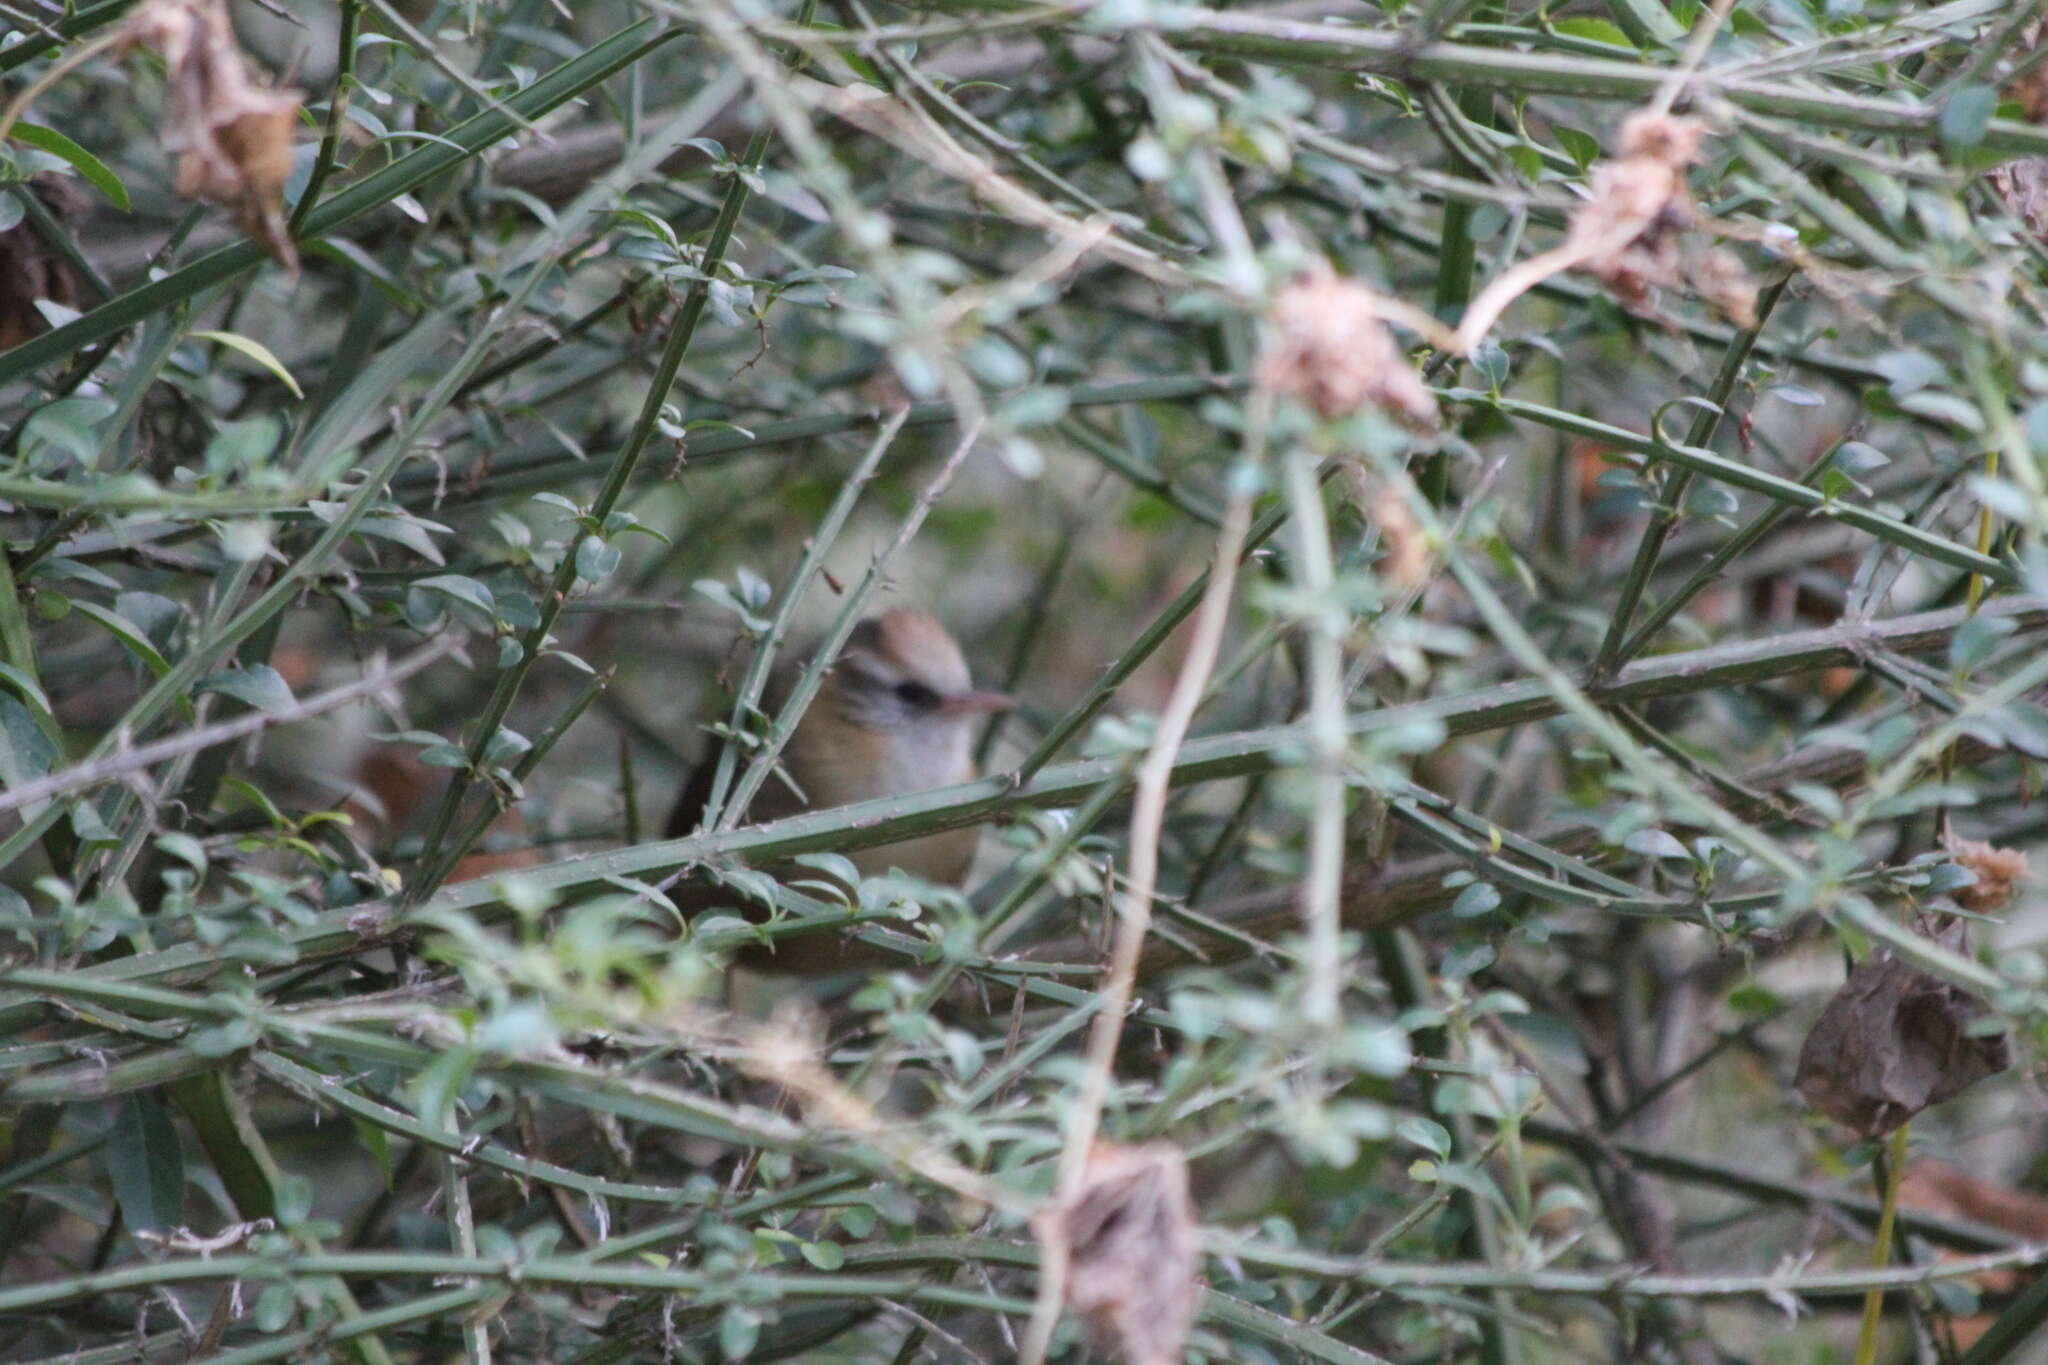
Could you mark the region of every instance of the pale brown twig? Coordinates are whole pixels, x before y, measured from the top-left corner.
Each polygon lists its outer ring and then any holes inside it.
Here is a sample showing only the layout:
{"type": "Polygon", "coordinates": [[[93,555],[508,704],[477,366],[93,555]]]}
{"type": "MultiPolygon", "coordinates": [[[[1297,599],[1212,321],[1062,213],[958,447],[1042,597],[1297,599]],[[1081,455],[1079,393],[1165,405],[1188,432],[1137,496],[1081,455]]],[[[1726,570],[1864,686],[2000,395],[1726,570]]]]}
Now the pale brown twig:
{"type": "MultiPolygon", "coordinates": [[[[1198,607],[1188,651],[1135,783],[1129,840],[1129,872],[1110,965],[1092,1024],[1082,1084],[1062,1153],[1052,1209],[1070,1205],[1080,1183],[1097,1131],[1149,924],[1158,868],[1158,856],[1174,762],[1216,662],[1228,617],[1239,554],[1249,523],[1249,498],[1240,490],[1228,501],[1212,562],[1211,578],[1198,607]]],[[[1022,1365],[1041,1365],[1064,1297],[1067,1262],[1066,1247],[1057,1237],[1044,1242],[1035,1308],[1018,1356],[1022,1365]]]]}

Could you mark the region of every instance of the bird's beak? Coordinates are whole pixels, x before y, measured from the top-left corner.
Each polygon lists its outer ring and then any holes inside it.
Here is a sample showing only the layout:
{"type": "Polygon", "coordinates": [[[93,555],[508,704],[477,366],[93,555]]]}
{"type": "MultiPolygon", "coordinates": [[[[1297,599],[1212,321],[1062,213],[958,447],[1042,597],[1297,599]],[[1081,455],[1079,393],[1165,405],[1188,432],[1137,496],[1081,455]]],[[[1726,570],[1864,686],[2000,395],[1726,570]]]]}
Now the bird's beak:
{"type": "Polygon", "coordinates": [[[1013,708],[1017,703],[1014,698],[1004,693],[983,689],[975,689],[945,698],[940,708],[944,713],[954,715],[965,715],[995,713],[1013,708]]]}

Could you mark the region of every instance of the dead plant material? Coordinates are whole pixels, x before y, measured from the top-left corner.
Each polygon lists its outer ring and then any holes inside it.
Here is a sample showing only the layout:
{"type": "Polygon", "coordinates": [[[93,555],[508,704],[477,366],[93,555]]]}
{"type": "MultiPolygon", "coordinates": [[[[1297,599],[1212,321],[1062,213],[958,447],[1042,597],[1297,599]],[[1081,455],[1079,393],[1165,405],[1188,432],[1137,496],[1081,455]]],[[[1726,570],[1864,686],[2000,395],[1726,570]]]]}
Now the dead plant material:
{"type": "Polygon", "coordinates": [[[1355,280],[1340,277],[1324,263],[1279,290],[1269,313],[1271,338],[1256,366],[1255,381],[1274,392],[1301,400],[1326,419],[1344,418],[1366,407],[1378,408],[1418,431],[1435,429],[1438,418],[1435,398],[1387,328],[1381,299],[1374,291],[1355,280]]]}
{"type": "Polygon", "coordinates": [[[1658,290],[1688,291],[1702,298],[1737,326],[1755,325],[1755,288],[1737,257],[1723,248],[1698,245],[1689,234],[1699,219],[1684,174],[1698,160],[1707,127],[1698,120],[1644,109],[1630,115],[1621,125],[1619,155],[1602,163],[1592,174],[1589,197],[1574,210],[1564,241],[1558,247],[1523,261],[1496,277],[1470,306],[1456,333],[1461,354],[1478,346],[1513,301],[1551,276],[1573,269],[1599,278],[1619,302],[1633,311],[1646,311],[1658,290]]]}
{"type": "Polygon", "coordinates": [[[1976,913],[1991,913],[2005,908],[2013,900],[2017,887],[2028,875],[2028,857],[2022,850],[1996,847],[1979,841],[1958,840],[1951,845],[1950,854],[1952,861],[1975,874],[1976,880],[1972,885],[1957,889],[1952,897],[1963,909],[1976,913]]]}
{"type": "MultiPolygon", "coordinates": [[[[2012,1058],[2005,1034],[1976,1034],[1971,1028],[1989,1012],[1973,995],[1881,950],[1854,968],[1813,1027],[1800,1051],[1794,1085],[1816,1109],[1866,1137],[1885,1136],[1923,1110],[2008,1067],[2012,1058]]],[[[1935,939],[1959,952],[1965,948],[1964,927],[1958,922],[1935,939]]]]}
{"type": "Polygon", "coordinates": [[[1412,591],[1426,584],[1432,556],[1427,537],[1398,486],[1380,477],[1362,462],[1353,460],[1343,467],[1350,498],[1360,514],[1379,532],[1383,554],[1376,567],[1381,579],[1404,591],[1412,591]]]}
{"type": "Polygon", "coordinates": [[[116,46],[123,52],[142,46],[161,55],[166,67],[166,91],[161,123],[161,146],[175,159],[174,186],[179,195],[231,209],[243,231],[261,243],[277,261],[295,274],[299,266],[282,207],[282,192],[293,165],[293,133],[304,97],[299,91],[261,86],[251,75],[233,31],[224,0],[149,0],[125,22],[116,46]]]}
{"type": "Polygon", "coordinates": [[[2048,240],[2048,158],[2023,158],[2002,164],[1989,172],[1989,181],[2009,212],[2015,216],[2037,238],[2048,240]]]}
{"type": "MultiPolygon", "coordinates": [[[[2048,64],[2039,65],[2007,84],[2001,97],[2020,105],[2020,117],[2026,121],[2037,123],[2048,121],[2048,64]]],[[[2046,25],[2037,17],[2020,31],[2017,57],[2024,57],[2036,51],[2040,45],[2046,25]]]]}
{"type": "MultiPolygon", "coordinates": [[[[81,305],[81,284],[70,266],[51,250],[31,222],[23,221],[0,234],[0,350],[7,350],[48,329],[49,323],[37,305],[44,300],[73,310],[81,305]]],[[[89,205],[83,193],[69,177],[46,172],[29,179],[28,189],[60,225],[83,215],[89,205]]]]}
{"type": "MultiPolygon", "coordinates": [[[[2037,238],[2048,241],[2048,158],[2032,157],[2009,161],[1989,171],[1989,183],[2011,213],[2037,238]]],[[[2006,85],[2002,98],[2019,104],[2023,120],[2033,123],[2048,122],[2048,64],[2043,64],[2006,85]]],[[[2032,53],[2041,41],[2043,25],[2038,19],[2021,30],[2021,54],[2032,53]]]]}
{"type": "Polygon", "coordinates": [[[1169,1143],[1130,1146],[1098,1141],[1089,1151],[1081,1183],[1069,1199],[1039,1215],[1033,1223],[1042,1246],[1058,1242],[1066,1251],[1066,1299],[1097,1336],[1113,1346],[1128,1365],[1178,1365],[1201,1296],[1199,1236],[1184,1153],[1169,1143]]]}

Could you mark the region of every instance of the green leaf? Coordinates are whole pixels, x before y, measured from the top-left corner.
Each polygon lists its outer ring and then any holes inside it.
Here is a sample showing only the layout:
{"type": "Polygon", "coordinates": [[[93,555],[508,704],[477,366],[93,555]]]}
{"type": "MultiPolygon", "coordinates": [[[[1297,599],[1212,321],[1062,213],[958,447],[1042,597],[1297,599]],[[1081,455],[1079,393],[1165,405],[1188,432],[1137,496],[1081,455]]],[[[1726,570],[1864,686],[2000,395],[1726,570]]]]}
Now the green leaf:
{"type": "Polygon", "coordinates": [[[90,800],[78,802],[70,808],[71,825],[76,836],[85,847],[95,849],[117,846],[122,842],[105,823],[97,808],[90,800]]]}
{"type": "Polygon", "coordinates": [[[1997,106],[1997,90],[1989,85],[1969,85],[1956,90],[1943,107],[1939,121],[1939,130],[1944,144],[1952,150],[1964,150],[1980,144],[1997,106]]]}
{"type": "Polygon", "coordinates": [[[1572,17],[1555,21],[1552,26],[1555,32],[1616,47],[1632,53],[1636,51],[1636,45],[1622,28],[1609,20],[1593,17],[1572,17]]]}
{"type": "Polygon", "coordinates": [[[1409,1116],[1400,1120],[1395,1127],[1395,1134],[1407,1141],[1432,1153],[1441,1160],[1448,1160],[1452,1150],[1452,1135],[1440,1124],[1423,1116],[1409,1116]]]}
{"type": "Polygon", "coordinates": [[[1455,944],[1446,950],[1439,968],[1440,975],[1448,979],[1463,979],[1483,970],[1495,961],[1495,951],[1492,945],[1484,941],[1472,941],[1455,944]]]}
{"type": "Polygon", "coordinates": [[[160,678],[169,671],[170,665],[156,646],[138,625],[127,618],[99,605],[79,599],[73,599],[73,607],[114,634],[124,647],[150,670],[153,675],[160,678]]]}
{"type": "Polygon", "coordinates": [[[1608,0],[1610,12],[1638,46],[1677,46],[1687,38],[1687,27],[1674,18],[1659,0],[1608,0]]]}
{"type": "Polygon", "coordinates": [[[1474,918],[1491,913],[1501,904],[1501,895],[1497,888],[1486,882],[1474,882],[1463,889],[1452,904],[1452,915],[1457,918],[1474,918]]]}
{"type": "Polygon", "coordinates": [[[227,477],[262,465],[276,449],[282,425],[274,416],[265,415],[224,425],[207,444],[203,463],[208,474],[218,477],[227,477]]]}
{"type": "Polygon", "coordinates": [[[1574,128],[1558,125],[1552,131],[1560,146],[1579,168],[1583,172],[1602,155],[1600,145],[1596,138],[1574,128]]]}
{"type": "Polygon", "coordinates": [[[2012,618],[2001,616],[1976,616],[1963,623],[1952,637],[1949,653],[1950,668],[1959,674],[1968,674],[1987,659],[2000,643],[2015,632],[2018,623],[2012,618]]]}
{"type": "Polygon", "coordinates": [[[1628,836],[1623,845],[1627,850],[1646,857],[1662,859],[1689,859],[1692,855],[1682,842],[1666,831],[1652,827],[1640,830],[1628,836]]]}
{"type": "Polygon", "coordinates": [[[621,560],[621,552],[598,537],[592,536],[582,541],[577,550],[575,562],[578,580],[593,584],[601,582],[616,570],[621,560]]]}
{"type": "Polygon", "coordinates": [[[444,1052],[418,1076],[414,1084],[414,1107],[422,1121],[443,1129],[453,1130],[456,1101],[472,1076],[478,1057],[478,1049],[464,1044],[444,1052]]]}
{"type": "Polygon", "coordinates": [[[271,1334],[281,1332],[290,1322],[296,1311],[297,1303],[295,1290],[291,1284],[277,1283],[265,1287],[257,1298],[253,1314],[253,1322],[260,1332],[271,1334]]]}
{"type": "Polygon", "coordinates": [[[82,467],[91,468],[98,457],[100,442],[98,427],[113,411],[113,405],[105,399],[94,397],[72,397],[53,401],[36,410],[23,426],[24,435],[65,452],[82,467]]]}
{"type": "Polygon", "coordinates": [[[124,1219],[131,1231],[165,1232],[183,1224],[184,1158],[177,1130],[163,1101],[150,1092],[133,1092],[117,1103],[105,1153],[108,1177],[124,1219]]]}
{"type": "Polygon", "coordinates": [[[211,692],[230,696],[252,708],[270,715],[281,715],[290,711],[296,703],[290,686],[273,667],[258,664],[245,668],[214,673],[202,678],[193,687],[194,696],[211,692]]]}
{"type": "Polygon", "coordinates": [[[219,1025],[195,1031],[185,1042],[198,1055],[206,1057],[222,1057],[242,1050],[254,1044],[261,1037],[261,1030],[253,1020],[244,1018],[231,1020],[219,1025]]]}
{"type": "Polygon", "coordinates": [[[196,330],[188,334],[193,339],[211,341],[224,345],[252,359],[275,375],[296,398],[303,399],[305,395],[296,380],[274,353],[257,341],[233,332],[202,330],[196,330]]]}
{"type": "Polygon", "coordinates": [[[38,723],[35,715],[26,704],[11,694],[0,692],[0,785],[11,789],[47,775],[56,757],[56,745],[38,723]]]}
{"type": "Polygon", "coordinates": [[[55,156],[69,164],[121,211],[128,212],[131,208],[130,198],[124,184],[104,163],[66,136],[47,127],[26,122],[17,122],[13,129],[13,137],[24,144],[55,156]]]}
{"type": "Polygon", "coordinates": [[[418,579],[414,587],[438,592],[474,607],[489,617],[495,617],[496,604],[490,589],[480,581],[463,575],[447,574],[418,579]]]}
{"type": "Polygon", "coordinates": [[[720,1347],[729,1361],[744,1361],[753,1351],[758,1341],[761,1322],[760,1315],[755,1311],[734,1303],[726,1308],[720,1322],[718,1337],[720,1347]]]}
{"type": "Polygon", "coordinates": [[[352,1113],[348,1118],[358,1138],[369,1151],[376,1163],[382,1187],[388,1193],[392,1192],[395,1168],[391,1158],[390,1143],[385,1130],[352,1113]]]}
{"type": "Polygon", "coordinates": [[[1065,389],[1052,386],[1044,386],[1021,392],[1007,399],[996,408],[993,419],[1009,430],[1015,430],[1051,424],[1065,415],[1069,406],[1069,396],[1065,389]]]}
{"type": "Polygon", "coordinates": [[[278,1180],[276,1194],[277,1218],[281,1227],[292,1228],[302,1225],[311,1215],[314,1196],[313,1186],[305,1176],[287,1173],[278,1180]]]}
{"type": "Polygon", "coordinates": [[[842,1268],[845,1260],[844,1250],[839,1244],[831,1242],[810,1242],[799,1244],[799,1250],[804,1259],[820,1271],[833,1272],[842,1268]]]}

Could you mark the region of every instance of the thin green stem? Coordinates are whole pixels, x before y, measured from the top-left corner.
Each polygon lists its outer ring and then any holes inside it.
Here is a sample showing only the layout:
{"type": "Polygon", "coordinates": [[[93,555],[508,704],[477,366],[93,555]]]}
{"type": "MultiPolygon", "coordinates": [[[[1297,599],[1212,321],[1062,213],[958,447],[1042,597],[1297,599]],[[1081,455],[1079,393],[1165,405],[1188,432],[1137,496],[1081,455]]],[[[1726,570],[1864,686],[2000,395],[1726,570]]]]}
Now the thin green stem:
{"type": "MultiPolygon", "coordinates": [[[[1656,569],[1669,536],[1684,513],[1684,503],[1694,472],[1682,466],[1670,469],[1655,492],[1653,510],[1619,590],[1618,599],[1605,636],[1592,664],[1593,675],[1603,676],[1629,657],[1625,651],[1630,625],[1641,596],[1656,569]]],[[[1727,413],[1727,407],[1756,341],[1793,276],[1786,270],[1758,296],[1755,324],[1738,334],[1725,350],[1720,369],[1703,400],[1709,405],[1695,413],[1685,445],[1709,449],[1727,413]]]]}
{"type": "Polygon", "coordinates": [[[336,166],[349,102],[353,91],[356,51],[363,0],[340,0],[340,16],[336,42],[336,69],[325,128],[308,177],[288,222],[287,234],[295,240],[301,236],[306,222],[336,166]]]}
{"type": "MultiPolygon", "coordinates": [[[[767,686],[778,650],[784,642],[795,614],[818,575],[858,501],[902,427],[908,408],[898,408],[883,424],[854,470],[843,480],[830,508],[815,532],[807,539],[800,561],[779,596],[776,607],[758,641],[734,699],[729,726],[735,736],[751,733],[753,717],[767,686]]],[[[737,742],[719,745],[711,790],[701,820],[704,828],[716,829],[730,824],[722,819],[741,750],[737,742]]]]}
{"type": "MultiPolygon", "coordinates": [[[[758,863],[825,848],[842,850],[980,822],[1012,807],[1069,807],[1085,800],[1121,767],[1121,759],[1093,759],[1043,769],[1023,783],[1001,775],[947,788],[804,814],[746,829],[709,833],[566,859],[525,870],[521,881],[534,890],[560,893],[607,886],[612,877],[657,875],[687,863],[737,857],[758,863]]],[[[1599,705],[1624,705],[1751,684],[1854,663],[1875,647],[1911,654],[1943,650],[1971,616],[1961,608],[1876,622],[1845,622],[1829,628],[1734,642],[1637,661],[1586,695],[1599,705]]],[[[1352,742],[1430,718],[1453,737],[1546,719],[1565,709],[1549,681],[1525,680],[1353,714],[1347,723],[1352,742]]],[[[1192,738],[1179,752],[1173,779],[1181,785],[1269,771],[1297,760],[1304,737],[1297,726],[1285,725],[1192,738]]],[[[405,930],[392,902],[382,901],[323,913],[283,933],[299,960],[356,950],[405,930]]],[[[78,979],[114,982],[211,974],[228,964],[213,949],[182,945],[111,961],[88,969],[78,979]]],[[[1988,601],[1978,614],[2012,619],[2016,635],[2048,630],[2048,600],[2016,596],[1988,601]]],[[[438,892],[430,907],[479,912],[501,905],[499,891],[487,883],[466,883],[438,892]]],[[[0,999],[0,1029],[23,1026],[22,999],[0,999]]],[[[1981,971],[1972,970],[1962,984],[1982,985],[1981,971]]]]}
{"type": "MultiPolygon", "coordinates": [[[[518,116],[531,120],[573,100],[593,86],[678,39],[682,29],[654,32],[651,19],[636,22],[552,70],[505,101],[509,112],[484,111],[313,207],[302,225],[304,238],[325,236],[479,154],[516,130],[518,116]]],[[[73,320],[0,353],[0,387],[9,384],[48,363],[75,355],[125,330],[147,316],[258,267],[270,259],[254,241],[241,240],[217,250],[173,272],[128,291],[73,320]]]]}
{"type": "MultiPolygon", "coordinates": [[[[510,709],[542,655],[561,610],[582,580],[579,552],[592,535],[610,535],[610,518],[632,480],[658,428],[671,390],[707,306],[712,281],[717,277],[749,194],[747,171],[759,165],[771,136],[765,124],[754,133],[703,246],[698,274],[688,290],[650,380],[636,420],[590,506],[579,519],[540,607],[538,621],[524,634],[520,659],[501,671],[468,745],[465,767],[455,770],[430,820],[423,847],[431,853],[441,846],[510,709]]],[[[433,892],[439,882],[432,876],[417,878],[409,892],[413,904],[433,892]]],[[[800,23],[808,25],[817,0],[806,0],[800,23]]]]}

